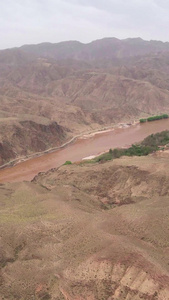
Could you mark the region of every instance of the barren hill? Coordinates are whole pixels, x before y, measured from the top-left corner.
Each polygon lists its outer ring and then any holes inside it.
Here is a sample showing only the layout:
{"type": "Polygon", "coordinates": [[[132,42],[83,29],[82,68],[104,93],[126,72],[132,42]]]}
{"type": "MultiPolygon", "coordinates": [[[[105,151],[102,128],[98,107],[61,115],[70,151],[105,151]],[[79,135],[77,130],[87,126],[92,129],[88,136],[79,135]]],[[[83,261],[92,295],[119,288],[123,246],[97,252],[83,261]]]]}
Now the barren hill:
{"type": "Polygon", "coordinates": [[[120,300],[126,299],[131,300],[168,300],[169,290],[169,274],[168,261],[169,237],[168,222],[169,218],[168,209],[169,174],[168,161],[169,156],[168,152],[158,153],[148,157],[122,158],[104,164],[72,165],[59,168],[37,176],[31,183],[7,184],[0,187],[1,204],[0,209],[0,233],[1,237],[0,256],[1,269],[0,274],[0,298],[6,300],[22,299],[27,300],[33,299],[70,300],[111,300],[109,299],[120,300]]]}
{"type": "Polygon", "coordinates": [[[27,53],[47,58],[52,58],[56,60],[71,59],[79,60],[84,61],[107,60],[118,59],[136,56],[142,56],[146,54],[153,53],[169,51],[169,43],[165,43],[158,41],[145,41],[140,38],[130,38],[122,40],[115,38],[103,38],[105,39],[97,40],[87,44],[83,44],[79,42],[75,41],[62,42],[57,44],[45,43],[40,44],[36,45],[26,45],[21,47],[20,49],[27,53]]]}
{"type": "Polygon", "coordinates": [[[151,114],[169,112],[169,44],[156,41],[144,41],[140,39],[132,39],[120,40],[113,38],[108,38],[84,44],[74,41],[55,44],[45,43],[38,45],[31,45],[0,51],[0,136],[1,148],[0,155],[2,163],[20,155],[42,150],[59,145],[79,133],[111,125],[120,121],[128,121],[151,114]],[[41,135],[40,129],[41,125],[52,126],[53,122],[58,124],[63,130],[56,132],[51,130],[51,138],[43,145],[38,142],[36,147],[31,146],[32,141],[28,138],[26,152],[24,147],[25,141],[22,132],[19,139],[15,139],[16,128],[23,128],[23,124],[29,124],[30,133],[35,134],[34,121],[36,124],[36,136],[41,135]],[[9,153],[8,158],[2,154],[3,149],[9,153]]]}

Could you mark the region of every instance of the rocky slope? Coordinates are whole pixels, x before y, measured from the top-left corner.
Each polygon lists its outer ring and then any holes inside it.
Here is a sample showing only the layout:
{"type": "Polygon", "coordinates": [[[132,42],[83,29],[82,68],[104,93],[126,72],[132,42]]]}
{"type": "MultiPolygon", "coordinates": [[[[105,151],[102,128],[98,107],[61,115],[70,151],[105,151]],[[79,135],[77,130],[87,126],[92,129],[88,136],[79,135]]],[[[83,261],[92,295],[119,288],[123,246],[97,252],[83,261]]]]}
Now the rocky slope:
{"type": "Polygon", "coordinates": [[[30,120],[18,122],[15,120],[11,122],[5,122],[1,124],[0,129],[1,142],[0,143],[0,164],[2,165],[13,159],[13,160],[19,157],[28,155],[33,153],[45,151],[51,147],[60,146],[64,142],[67,135],[63,128],[56,123],[57,122],[52,122],[48,124],[42,124],[31,121],[30,120]]]}
{"type": "MultiPolygon", "coordinates": [[[[41,124],[47,125],[54,122],[61,126],[64,134],[57,136],[54,143],[54,136],[47,141],[45,148],[40,141],[34,147],[30,138],[26,139],[28,152],[53,147],[79,133],[89,131],[114,124],[121,121],[128,122],[133,119],[158,113],[169,113],[169,47],[168,43],[153,41],[148,42],[138,39],[119,40],[114,38],[95,41],[85,45],[78,42],[67,42],[55,44],[46,43],[38,45],[31,45],[0,51],[0,128],[1,152],[8,152],[9,159],[26,153],[24,148],[25,140],[14,139],[16,128],[24,127],[22,122],[37,123],[36,136],[41,135],[41,124]],[[12,136],[8,134],[9,126],[11,131],[12,136]]],[[[35,136],[34,126],[30,125],[28,130],[35,136]]],[[[7,160],[4,156],[0,163],[7,160]]],[[[55,133],[52,130],[51,135],[55,133]]]]}
{"type": "Polygon", "coordinates": [[[168,225],[169,215],[168,211],[169,171],[168,164],[169,152],[158,152],[148,157],[122,158],[102,164],[74,165],[66,166],[40,174],[31,182],[0,185],[0,201],[0,233],[1,237],[0,256],[1,269],[0,274],[0,299],[20,299],[83,300],[121,300],[125,299],[132,300],[168,300],[169,290],[169,271],[168,264],[169,234],[168,225]]]}

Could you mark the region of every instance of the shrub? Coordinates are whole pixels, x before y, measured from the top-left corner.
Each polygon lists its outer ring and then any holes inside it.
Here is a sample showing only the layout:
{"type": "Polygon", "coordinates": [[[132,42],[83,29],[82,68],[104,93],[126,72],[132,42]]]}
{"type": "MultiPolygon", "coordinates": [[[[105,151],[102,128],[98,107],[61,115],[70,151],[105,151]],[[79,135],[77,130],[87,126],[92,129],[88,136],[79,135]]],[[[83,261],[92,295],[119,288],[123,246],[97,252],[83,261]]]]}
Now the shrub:
{"type": "Polygon", "coordinates": [[[145,123],[147,120],[148,119],[140,119],[140,123],[145,123]]]}
{"type": "Polygon", "coordinates": [[[164,131],[160,133],[152,134],[143,140],[142,142],[138,144],[134,144],[130,147],[126,149],[115,148],[114,150],[110,149],[109,152],[106,153],[99,156],[92,160],[94,162],[103,162],[117,158],[119,158],[122,156],[145,156],[151,153],[160,149],[161,149],[160,146],[163,146],[169,144],[169,131],[164,131]]]}
{"type": "Polygon", "coordinates": [[[65,165],[69,165],[73,163],[71,161],[67,161],[63,164],[65,165]]]}
{"type": "Polygon", "coordinates": [[[118,158],[124,154],[124,149],[119,149],[115,148],[112,152],[113,159],[114,158],[118,158]]]}
{"type": "Polygon", "coordinates": [[[162,115],[163,119],[169,118],[169,116],[166,114],[164,114],[162,115]]]}
{"type": "Polygon", "coordinates": [[[111,160],[113,158],[111,153],[108,152],[108,153],[103,154],[99,156],[94,159],[95,162],[101,162],[111,160]]]}
{"type": "Polygon", "coordinates": [[[143,123],[147,121],[149,122],[162,119],[166,119],[169,118],[169,116],[166,114],[161,114],[163,115],[158,115],[150,117],[149,117],[146,119],[140,119],[140,123],[143,123]]]}
{"type": "Polygon", "coordinates": [[[113,152],[114,151],[110,148],[109,150],[109,154],[112,154],[113,152]]]}

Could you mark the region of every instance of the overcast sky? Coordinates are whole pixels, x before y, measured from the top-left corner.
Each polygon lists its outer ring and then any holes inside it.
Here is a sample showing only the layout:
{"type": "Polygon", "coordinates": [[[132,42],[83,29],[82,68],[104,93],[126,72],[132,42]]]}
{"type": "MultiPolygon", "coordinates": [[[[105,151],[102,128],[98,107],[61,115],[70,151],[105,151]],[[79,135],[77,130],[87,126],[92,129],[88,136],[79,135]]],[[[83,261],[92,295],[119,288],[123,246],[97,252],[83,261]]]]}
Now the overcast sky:
{"type": "Polygon", "coordinates": [[[169,0],[0,0],[0,49],[18,46],[25,44],[32,44],[43,42],[58,42],[66,40],[78,40],[85,43],[104,37],[115,37],[119,38],[138,37],[148,40],[153,39],[165,41],[169,41],[169,0]]]}

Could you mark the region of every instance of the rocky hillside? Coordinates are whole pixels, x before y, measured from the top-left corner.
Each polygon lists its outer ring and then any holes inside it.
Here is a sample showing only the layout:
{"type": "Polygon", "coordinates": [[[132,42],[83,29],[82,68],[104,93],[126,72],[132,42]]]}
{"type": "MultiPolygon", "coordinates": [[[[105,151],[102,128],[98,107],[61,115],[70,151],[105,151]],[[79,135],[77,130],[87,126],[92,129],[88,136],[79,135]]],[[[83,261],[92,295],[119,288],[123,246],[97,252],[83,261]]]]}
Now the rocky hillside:
{"type": "Polygon", "coordinates": [[[169,268],[168,264],[169,234],[168,222],[169,216],[169,205],[168,201],[169,193],[169,153],[165,151],[154,154],[148,157],[125,157],[101,164],[73,165],[63,166],[59,169],[40,174],[31,182],[27,182],[1,185],[0,190],[0,242],[0,298],[6,300],[24,299],[79,300],[121,300],[125,299],[132,300],[168,300],[169,290],[169,268]]]}
{"type": "Polygon", "coordinates": [[[8,122],[1,124],[0,129],[1,140],[0,147],[0,164],[2,165],[7,162],[11,159],[15,159],[21,156],[26,156],[33,153],[45,151],[51,147],[60,146],[66,138],[66,133],[63,128],[56,123],[57,122],[52,122],[48,124],[40,124],[29,120],[27,121],[22,121],[18,122],[16,121],[8,122]]]}
{"type": "Polygon", "coordinates": [[[153,41],[144,41],[140,39],[132,39],[120,40],[112,38],[95,41],[86,45],[78,42],[67,42],[55,44],[46,43],[38,45],[31,45],[0,51],[0,136],[1,146],[2,152],[5,146],[9,159],[26,153],[24,148],[25,140],[15,139],[15,127],[23,127],[24,122],[29,122],[29,133],[35,136],[41,135],[41,124],[57,123],[65,133],[55,137],[48,139],[45,148],[40,141],[33,148],[31,138],[26,139],[28,152],[40,151],[57,145],[77,134],[107,126],[122,121],[126,122],[156,113],[169,113],[169,47],[168,43],[153,41]],[[10,123],[11,135],[7,134],[10,127],[5,125],[10,123]],[[37,129],[34,130],[33,122],[37,123],[37,129]]]}
{"type": "Polygon", "coordinates": [[[63,42],[55,44],[48,43],[44,43],[36,45],[25,45],[20,48],[23,52],[34,55],[37,57],[51,58],[56,60],[60,60],[71,59],[90,62],[100,60],[105,60],[109,61],[114,60],[118,63],[118,59],[126,58],[130,57],[141,56],[151,53],[165,52],[169,50],[169,43],[165,43],[158,41],[145,41],[140,38],[130,38],[122,40],[115,38],[103,38],[105,39],[97,40],[87,44],[83,44],[77,41],[73,41],[63,42]]]}

